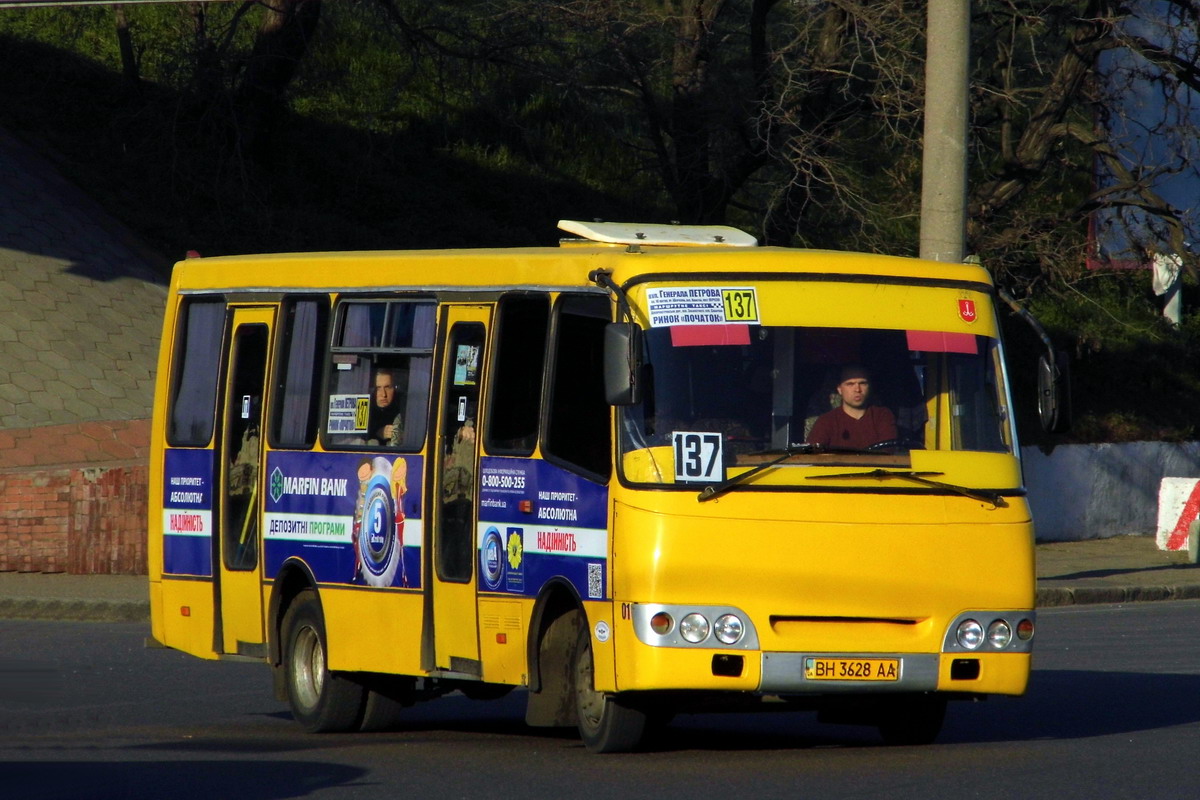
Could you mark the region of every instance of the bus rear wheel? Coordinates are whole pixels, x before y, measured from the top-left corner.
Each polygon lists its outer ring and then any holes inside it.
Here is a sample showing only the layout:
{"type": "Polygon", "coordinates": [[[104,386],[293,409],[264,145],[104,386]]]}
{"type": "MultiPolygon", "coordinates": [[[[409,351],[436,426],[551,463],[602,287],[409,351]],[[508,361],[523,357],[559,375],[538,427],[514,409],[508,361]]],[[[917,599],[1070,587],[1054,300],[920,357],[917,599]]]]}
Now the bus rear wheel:
{"type": "Polygon", "coordinates": [[[573,674],[575,704],[578,728],[582,741],[589,751],[597,753],[627,752],[636,749],[647,733],[648,716],[644,711],[618,696],[596,691],[594,687],[594,664],[588,627],[584,624],[577,639],[574,655],[573,674]]]}
{"type": "Polygon", "coordinates": [[[357,676],[357,682],[366,690],[366,695],[362,717],[359,723],[359,731],[372,732],[393,730],[402,723],[405,711],[415,703],[415,680],[409,677],[368,673],[363,673],[357,676]]]}
{"type": "Polygon", "coordinates": [[[338,732],[356,729],[362,717],[366,696],[365,688],[349,678],[330,671],[327,665],[327,641],[320,604],[314,591],[306,590],[296,597],[284,617],[282,628],[285,678],[288,700],[294,718],[309,732],[338,732]]]}

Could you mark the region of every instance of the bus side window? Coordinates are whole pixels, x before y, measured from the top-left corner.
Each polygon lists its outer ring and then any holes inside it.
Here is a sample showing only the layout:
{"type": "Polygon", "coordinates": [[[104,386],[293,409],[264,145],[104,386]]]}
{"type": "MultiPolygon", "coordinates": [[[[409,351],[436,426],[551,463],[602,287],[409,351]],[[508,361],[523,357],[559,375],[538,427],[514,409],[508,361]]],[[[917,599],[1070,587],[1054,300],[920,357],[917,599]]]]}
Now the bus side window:
{"type": "Polygon", "coordinates": [[[309,449],[316,440],[319,405],[317,401],[321,363],[320,347],[325,340],[328,317],[328,299],[323,297],[319,300],[303,299],[287,303],[283,315],[283,329],[271,427],[272,446],[309,449]]]}
{"type": "Polygon", "coordinates": [[[485,443],[489,452],[517,455],[530,455],[536,444],[542,394],[542,382],[549,321],[549,298],[546,294],[510,293],[499,300],[495,340],[497,344],[485,443]]]}
{"type": "Polygon", "coordinates": [[[167,441],[172,446],[205,446],[211,441],[215,425],[215,408],[225,316],[225,304],[223,300],[186,302],[180,311],[173,393],[171,397],[167,441]]]}
{"type": "Polygon", "coordinates": [[[998,402],[999,394],[992,359],[951,353],[946,355],[946,365],[951,398],[952,441],[954,449],[994,452],[1007,452],[1011,449],[1005,439],[1006,423],[998,402]]]}
{"type": "Polygon", "coordinates": [[[422,300],[354,299],[339,303],[331,346],[325,430],[327,444],[337,447],[381,447],[418,451],[425,441],[435,327],[435,303],[422,300]]]}
{"type": "Polygon", "coordinates": [[[550,459],[584,472],[594,479],[606,481],[611,473],[611,439],[610,410],[605,397],[603,375],[603,334],[611,316],[608,297],[591,295],[564,296],[556,303],[552,364],[551,389],[543,449],[550,459]]]}

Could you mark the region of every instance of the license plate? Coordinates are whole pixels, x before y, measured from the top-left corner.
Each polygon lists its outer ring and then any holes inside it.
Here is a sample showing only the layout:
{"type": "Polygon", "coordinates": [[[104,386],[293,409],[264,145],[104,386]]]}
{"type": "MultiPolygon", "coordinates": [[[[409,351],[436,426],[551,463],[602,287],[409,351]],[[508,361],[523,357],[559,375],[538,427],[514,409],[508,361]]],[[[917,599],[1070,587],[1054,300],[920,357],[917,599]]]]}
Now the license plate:
{"type": "Polygon", "coordinates": [[[804,663],[804,679],[818,681],[822,680],[841,681],[895,681],[899,679],[900,659],[850,658],[825,658],[807,657],[804,663]]]}

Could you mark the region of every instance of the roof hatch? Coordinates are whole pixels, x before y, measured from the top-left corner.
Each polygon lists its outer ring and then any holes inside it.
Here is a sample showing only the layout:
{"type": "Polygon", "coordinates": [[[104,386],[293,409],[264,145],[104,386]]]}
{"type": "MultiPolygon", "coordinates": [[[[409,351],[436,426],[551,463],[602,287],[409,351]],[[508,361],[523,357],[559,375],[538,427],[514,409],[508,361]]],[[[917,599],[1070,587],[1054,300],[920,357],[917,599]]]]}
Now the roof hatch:
{"type": "Polygon", "coordinates": [[[757,239],[742,230],[727,226],[682,225],[608,222],[589,222],[574,220],[559,220],[558,227],[562,230],[591,241],[614,244],[637,245],[727,247],[752,247],[757,245],[757,239]]]}

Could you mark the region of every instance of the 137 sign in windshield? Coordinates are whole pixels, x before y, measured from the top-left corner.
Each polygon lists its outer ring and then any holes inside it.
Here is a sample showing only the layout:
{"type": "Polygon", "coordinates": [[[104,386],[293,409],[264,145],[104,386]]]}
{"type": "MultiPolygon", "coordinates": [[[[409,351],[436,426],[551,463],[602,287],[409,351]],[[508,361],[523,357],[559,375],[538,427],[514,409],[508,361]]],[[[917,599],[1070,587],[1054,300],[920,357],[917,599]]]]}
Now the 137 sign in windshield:
{"type": "Polygon", "coordinates": [[[722,480],[722,438],[719,433],[675,431],[672,435],[674,451],[675,477],[676,482],[709,482],[722,480]]]}

